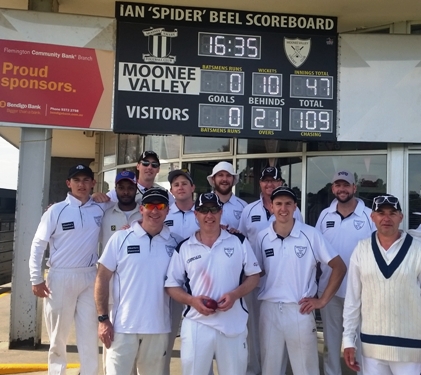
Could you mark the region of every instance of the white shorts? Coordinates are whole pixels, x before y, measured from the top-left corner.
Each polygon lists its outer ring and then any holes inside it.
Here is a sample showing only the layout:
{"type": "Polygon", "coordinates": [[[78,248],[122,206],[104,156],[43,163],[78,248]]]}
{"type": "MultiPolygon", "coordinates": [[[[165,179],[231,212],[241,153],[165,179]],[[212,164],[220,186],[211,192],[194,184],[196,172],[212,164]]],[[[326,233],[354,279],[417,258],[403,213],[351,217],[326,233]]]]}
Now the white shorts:
{"type": "Polygon", "coordinates": [[[376,359],[368,357],[362,356],[362,372],[367,375],[421,375],[421,363],[407,362],[402,362],[388,361],[376,359]]]}

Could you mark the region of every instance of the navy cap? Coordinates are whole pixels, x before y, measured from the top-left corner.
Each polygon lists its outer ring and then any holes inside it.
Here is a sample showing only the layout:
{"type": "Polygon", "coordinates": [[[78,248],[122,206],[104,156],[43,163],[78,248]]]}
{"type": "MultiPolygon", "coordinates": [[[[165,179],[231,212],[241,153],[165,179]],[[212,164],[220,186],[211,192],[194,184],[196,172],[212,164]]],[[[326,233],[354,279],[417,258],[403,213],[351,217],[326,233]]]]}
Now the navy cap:
{"type": "Polygon", "coordinates": [[[160,162],[159,159],[158,155],[153,151],[144,151],[140,156],[138,160],[138,163],[143,160],[147,159],[149,157],[154,158],[158,163],[160,162]]]}
{"type": "Polygon", "coordinates": [[[291,188],[284,186],[277,187],[279,188],[274,189],[271,195],[271,199],[273,202],[274,198],[275,198],[282,195],[291,197],[294,201],[296,204],[297,200],[297,197],[293,190],[291,188]]]}
{"type": "Polygon", "coordinates": [[[218,196],[214,193],[210,192],[211,193],[203,193],[199,195],[195,202],[195,209],[197,209],[202,206],[206,204],[210,204],[210,205],[218,207],[222,207],[223,205],[218,196]]]}
{"type": "Polygon", "coordinates": [[[281,178],[281,174],[279,170],[278,172],[278,169],[274,167],[268,167],[262,170],[261,174],[260,180],[262,180],[266,177],[271,177],[276,180],[280,180],[281,178]]]}
{"type": "Polygon", "coordinates": [[[93,179],[94,179],[94,174],[92,170],[92,169],[85,165],[81,164],[74,166],[69,169],[68,175],[67,179],[69,180],[78,174],[83,174],[93,179]]]}
{"type": "Polygon", "coordinates": [[[156,188],[155,187],[148,189],[143,195],[142,200],[142,204],[149,203],[157,202],[162,203],[169,204],[169,196],[167,190],[160,188],[156,188]]]}
{"type": "Polygon", "coordinates": [[[193,181],[188,171],[188,170],[177,169],[170,172],[168,176],[168,180],[170,183],[171,184],[175,178],[179,176],[183,176],[190,181],[190,182],[193,186],[193,181]]]}
{"type": "Polygon", "coordinates": [[[116,184],[123,180],[127,180],[135,184],[137,184],[136,176],[135,173],[134,173],[130,171],[122,171],[116,176],[115,183],[116,184]]]}

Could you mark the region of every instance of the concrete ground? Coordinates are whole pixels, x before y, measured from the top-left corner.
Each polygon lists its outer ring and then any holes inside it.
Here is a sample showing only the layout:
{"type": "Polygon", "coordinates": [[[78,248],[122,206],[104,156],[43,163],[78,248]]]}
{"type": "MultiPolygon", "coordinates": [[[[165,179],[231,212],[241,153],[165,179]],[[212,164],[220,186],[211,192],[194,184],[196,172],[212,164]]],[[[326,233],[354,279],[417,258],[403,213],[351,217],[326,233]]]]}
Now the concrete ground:
{"type": "MultiPolygon", "coordinates": [[[[41,364],[46,366],[49,343],[47,334],[44,327],[42,333],[41,345],[38,349],[30,348],[24,348],[16,350],[9,350],[10,301],[10,284],[0,286],[0,375],[7,374],[29,372],[19,365],[32,364],[41,364]],[[13,365],[17,365],[14,370],[13,365]]],[[[180,341],[177,337],[171,361],[171,375],[181,375],[180,350],[180,341]]],[[[74,329],[69,340],[68,351],[68,364],[79,364],[79,360],[77,352],[74,329]]],[[[79,368],[67,369],[67,375],[79,375],[79,368]]],[[[350,370],[343,364],[342,369],[343,375],[356,374],[350,370]]],[[[323,336],[319,333],[319,353],[323,351],[323,336]]],[[[48,375],[46,370],[34,372],[32,370],[31,374],[38,375],[48,375]]],[[[293,375],[290,367],[287,372],[287,375],[293,375]]],[[[214,374],[218,375],[218,372],[214,363],[214,374]]],[[[102,369],[100,369],[99,375],[103,375],[102,369]]],[[[321,356],[319,355],[319,363],[321,364],[321,356]]],[[[100,359],[101,364],[101,354],[100,359]]]]}

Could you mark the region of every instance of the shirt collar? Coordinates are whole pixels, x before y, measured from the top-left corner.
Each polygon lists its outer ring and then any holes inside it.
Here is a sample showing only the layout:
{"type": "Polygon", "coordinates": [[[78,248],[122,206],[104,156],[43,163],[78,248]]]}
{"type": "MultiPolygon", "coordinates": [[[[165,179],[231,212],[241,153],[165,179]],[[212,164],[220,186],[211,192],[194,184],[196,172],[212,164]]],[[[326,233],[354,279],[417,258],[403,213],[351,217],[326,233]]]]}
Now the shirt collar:
{"type": "MultiPolygon", "coordinates": [[[[144,236],[148,236],[148,234],[143,228],[140,224],[139,221],[134,221],[131,225],[131,229],[135,234],[136,236],[140,238],[144,236]]],[[[168,240],[170,237],[171,233],[169,228],[165,225],[163,225],[161,232],[157,234],[157,236],[161,236],[164,240],[168,240]]]]}
{"type": "Polygon", "coordinates": [[[195,211],[194,207],[194,203],[191,208],[191,209],[187,211],[183,211],[179,209],[180,208],[176,205],[175,201],[173,204],[171,204],[169,209],[171,213],[184,212],[182,213],[186,212],[190,212],[189,211],[193,212],[195,211]]]}
{"type": "MultiPolygon", "coordinates": [[[[302,225],[302,223],[295,219],[294,218],[295,221],[292,229],[288,237],[293,237],[298,238],[300,234],[302,225]]],[[[274,227],[275,222],[272,222],[269,227],[269,233],[268,233],[270,241],[273,241],[277,239],[278,237],[277,233],[275,232],[274,227]]]]}
{"type": "Polygon", "coordinates": [[[116,202],[112,209],[117,212],[121,213],[134,212],[140,211],[140,206],[137,202],[136,204],[136,207],[132,210],[128,211],[125,211],[121,210],[119,206],[118,207],[118,202],[116,202]]]}
{"type": "Polygon", "coordinates": [[[78,206],[76,207],[84,206],[88,206],[94,203],[90,195],[88,201],[84,204],[78,199],[75,197],[69,192],[67,195],[66,201],[72,206],[78,206]]]}
{"type": "MultiPolygon", "coordinates": [[[[357,203],[357,205],[353,213],[354,214],[358,216],[362,216],[364,211],[365,205],[363,201],[361,199],[357,198],[356,197],[357,203]]],[[[330,213],[334,213],[337,212],[337,208],[338,200],[335,198],[330,205],[328,209],[329,214],[330,213]]]]}

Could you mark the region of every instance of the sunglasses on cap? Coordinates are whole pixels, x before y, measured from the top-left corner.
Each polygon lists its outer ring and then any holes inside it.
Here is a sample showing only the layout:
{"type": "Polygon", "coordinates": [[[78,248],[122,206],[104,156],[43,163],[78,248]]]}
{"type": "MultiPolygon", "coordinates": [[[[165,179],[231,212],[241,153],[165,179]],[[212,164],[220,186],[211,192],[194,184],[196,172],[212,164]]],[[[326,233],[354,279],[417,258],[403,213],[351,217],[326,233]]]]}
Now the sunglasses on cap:
{"type": "Polygon", "coordinates": [[[380,205],[385,204],[389,204],[395,208],[396,209],[398,209],[399,201],[397,197],[393,196],[378,196],[373,199],[373,210],[375,210],[376,211],[380,205]]]}
{"type": "Polygon", "coordinates": [[[155,169],[160,167],[160,163],[158,162],[151,162],[147,160],[144,160],[140,161],[140,163],[141,164],[145,167],[147,167],[151,165],[153,169],[154,167],[155,169]]]}
{"type": "Polygon", "coordinates": [[[216,206],[206,207],[208,206],[203,206],[196,209],[196,211],[203,214],[208,214],[209,212],[213,214],[215,214],[221,211],[221,207],[216,206]]]}
{"type": "Polygon", "coordinates": [[[146,203],[142,205],[146,208],[146,209],[151,211],[155,209],[156,208],[158,210],[164,210],[167,206],[167,204],[163,203],[156,203],[158,204],[152,203],[146,203]]]}

